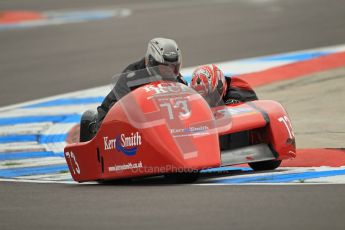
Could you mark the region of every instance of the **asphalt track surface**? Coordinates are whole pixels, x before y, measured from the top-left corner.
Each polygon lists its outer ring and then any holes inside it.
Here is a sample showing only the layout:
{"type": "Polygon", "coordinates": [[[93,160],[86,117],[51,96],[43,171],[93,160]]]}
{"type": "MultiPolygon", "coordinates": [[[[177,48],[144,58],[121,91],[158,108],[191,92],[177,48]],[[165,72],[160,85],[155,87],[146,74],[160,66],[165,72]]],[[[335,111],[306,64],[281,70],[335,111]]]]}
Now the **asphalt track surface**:
{"type": "Polygon", "coordinates": [[[21,226],[27,229],[197,229],[329,229],[344,229],[344,210],[345,202],[341,195],[345,189],[342,185],[326,186],[318,185],[296,186],[197,186],[189,185],[181,186],[167,185],[163,186],[151,185],[136,186],[68,185],[1,183],[6,186],[1,189],[2,204],[0,208],[1,214],[1,229],[21,229],[17,226],[21,226]]]}
{"type": "Polygon", "coordinates": [[[345,113],[345,107],[341,104],[345,97],[345,92],[343,88],[345,84],[345,68],[343,67],[304,76],[297,79],[280,82],[262,87],[256,90],[260,99],[271,99],[273,98],[283,104],[293,122],[294,130],[296,137],[298,148],[337,148],[344,147],[345,131],[345,122],[343,118],[345,113]]]}
{"type": "MultiPolygon", "coordinates": [[[[271,54],[344,43],[345,31],[345,1],[327,0],[261,1],[257,0],[237,1],[144,1],[98,1],[6,0],[0,2],[0,10],[9,9],[51,10],[62,9],[125,8],[132,9],[132,15],[126,18],[115,18],[106,20],[0,32],[0,106],[109,83],[111,76],[120,71],[129,63],[141,57],[145,51],[147,41],[156,36],[172,37],[177,40],[182,49],[185,66],[271,54]]],[[[64,227],[79,229],[118,229],[122,228],[135,229],[153,229],[157,228],[172,229],[180,228],[189,229],[277,229],[344,229],[345,185],[269,186],[205,186],[160,184],[103,185],[31,184],[0,182],[0,229],[60,229],[64,227]]]]}

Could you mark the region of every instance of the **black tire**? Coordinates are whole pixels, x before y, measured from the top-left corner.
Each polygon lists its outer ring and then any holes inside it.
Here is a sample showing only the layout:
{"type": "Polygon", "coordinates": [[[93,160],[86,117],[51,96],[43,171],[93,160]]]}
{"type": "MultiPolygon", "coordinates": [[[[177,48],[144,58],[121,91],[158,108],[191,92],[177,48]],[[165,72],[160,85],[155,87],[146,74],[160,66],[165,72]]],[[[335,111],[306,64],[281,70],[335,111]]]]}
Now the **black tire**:
{"type": "Polygon", "coordinates": [[[199,176],[199,172],[198,171],[196,172],[192,172],[176,173],[166,174],[165,177],[170,183],[176,183],[183,184],[192,183],[198,180],[199,176]]]}
{"type": "Polygon", "coordinates": [[[280,160],[267,160],[269,161],[256,162],[248,163],[249,166],[255,171],[272,170],[273,170],[279,167],[282,161],[280,160]]]}
{"type": "Polygon", "coordinates": [[[96,122],[97,116],[97,112],[89,110],[88,110],[84,112],[81,118],[80,125],[80,142],[85,142],[91,140],[95,135],[95,133],[90,132],[90,130],[89,126],[91,122],[96,122]]]}

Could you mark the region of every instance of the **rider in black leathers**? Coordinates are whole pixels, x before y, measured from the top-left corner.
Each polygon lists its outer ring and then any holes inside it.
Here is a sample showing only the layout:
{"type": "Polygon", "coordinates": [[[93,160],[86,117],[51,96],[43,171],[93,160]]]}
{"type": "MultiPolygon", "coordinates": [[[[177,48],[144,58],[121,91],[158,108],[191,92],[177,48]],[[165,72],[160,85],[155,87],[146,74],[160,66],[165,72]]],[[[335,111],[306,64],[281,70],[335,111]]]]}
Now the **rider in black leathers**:
{"type": "MultiPolygon", "coordinates": [[[[163,38],[154,38],[149,42],[147,51],[145,57],[140,60],[136,62],[131,64],[124,69],[123,75],[130,74],[137,74],[133,71],[137,71],[141,75],[136,77],[140,78],[144,78],[151,75],[149,68],[157,66],[162,65],[166,67],[170,67],[176,77],[176,81],[187,85],[187,82],[185,81],[180,73],[181,62],[182,62],[181,52],[174,40],[163,38]]],[[[98,113],[96,123],[93,123],[93,126],[90,126],[90,131],[94,133],[98,130],[103,120],[110,109],[120,98],[139,86],[133,87],[128,87],[126,77],[122,75],[114,87],[105,98],[102,103],[97,109],[98,113]]]]}

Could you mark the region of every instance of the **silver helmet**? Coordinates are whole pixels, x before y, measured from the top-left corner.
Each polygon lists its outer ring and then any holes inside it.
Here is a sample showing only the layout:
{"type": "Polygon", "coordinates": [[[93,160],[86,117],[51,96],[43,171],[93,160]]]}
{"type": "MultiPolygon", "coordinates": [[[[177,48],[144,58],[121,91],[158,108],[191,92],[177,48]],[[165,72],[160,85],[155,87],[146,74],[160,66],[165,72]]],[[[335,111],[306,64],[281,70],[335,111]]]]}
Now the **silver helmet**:
{"type": "Polygon", "coordinates": [[[153,38],[148,44],[147,52],[146,53],[145,58],[145,62],[147,67],[153,67],[161,65],[171,67],[174,73],[174,74],[178,75],[180,71],[182,60],[181,52],[177,44],[174,40],[165,38],[153,38]]]}

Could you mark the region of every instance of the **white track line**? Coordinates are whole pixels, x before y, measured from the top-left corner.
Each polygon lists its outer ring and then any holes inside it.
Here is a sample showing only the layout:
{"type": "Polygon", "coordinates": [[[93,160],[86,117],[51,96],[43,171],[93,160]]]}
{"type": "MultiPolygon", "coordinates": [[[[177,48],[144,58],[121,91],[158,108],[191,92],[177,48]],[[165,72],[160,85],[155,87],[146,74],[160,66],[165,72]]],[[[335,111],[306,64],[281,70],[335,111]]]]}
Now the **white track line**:
{"type": "Polygon", "coordinates": [[[55,142],[53,143],[44,144],[42,145],[45,149],[45,150],[49,152],[50,151],[56,153],[60,153],[64,151],[64,147],[68,144],[65,142],[55,142]]]}
{"type": "Polygon", "coordinates": [[[16,178],[16,179],[29,180],[33,180],[50,181],[73,181],[73,180],[69,172],[65,172],[67,173],[60,173],[48,174],[40,175],[22,176],[16,178]]]}
{"type": "Polygon", "coordinates": [[[0,112],[9,112],[10,110],[15,109],[21,107],[28,106],[33,104],[45,102],[64,98],[82,98],[95,96],[99,96],[106,95],[111,89],[111,85],[109,84],[110,85],[96,87],[84,90],[76,91],[68,93],[61,94],[49,97],[47,97],[40,99],[29,101],[21,103],[14,104],[0,108],[0,112]]]}
{"type": "MultiPolygon", "coordinates": [[[[209,182],[229,179],[233,180],[238,179],[243,179],[248,178],[248,179],[256,177],[262,177],[267,176],[267,177],[271,176],[286,175],[298,173],[314,172],[331,171],[344,170],[345,168],[345,167],[328,167],[325,166],[321,167],[281,167],[276,170],[272,171],[262,172],[244,172],[243,174],[237,175],[239,174],[232,175],[230,174],[222,176],[204,179],[205,181],[204,183],[202,178],[200,181],[200,184],[208,184],[209,182]]],[[[299,180],[297,179],[286,184],[293,183],[310,183],[317,182],[315,183],[321,182],[326,183],[330,180],[326,179],[322,180],[318,181],[319,180],[311,179],[299,180]]],[[[341,183],[341,179],[343,180],[342,183],[344,183],[345,181],[345,176],[342,176],[337,178],[337,183],[341,183]]],[[[209,183],[212,184],[219,184],[223,185],[230,184],[241,184],[243,183],[236,183],[226,182],[224,183],[209,183]]],[[[262,183],[257,183],[253,182],[247,183],[247,182],[242,184],[260,184],[262,183]]],[[[325,177],[322,178],[329,178],[334,177],[336,176],[329,176],[325,177]]],[[[278,184],[276,183],[270,183],[273,184],[278,184]]]]}
{"type": "Polygon", "coordinates": [[[37,123],[21,124],[5,126],[1,126],[0,132],[0,136],[15,135],[27,135],[40,133],[45,130],[49,128],[52,124],[51,122],[44,122],[40,123],[37,123]]]}
{"type": "MultiPolygon", "coordinates": [[[[49,184],[78,184],[77,182],[71,181],[66,181],[62,180],[62,181],[51,180],[47,180],[31,179],[10,179],[0,178],[0,181],[8,182],[29,183],[49,184]]],[[[95,183],[82,183],[85,184],[97,184],[95,183]]]]}
{"type": "Polygon", "coordinates": [[[37,108],[20,108],[16,109],[6,112],[0,113],[0,118],[16,117],[31,116],[38,116],[36,115],[44,116],[55,115],[76,114],[82,114],[82,111],[85,111],[91,109],[95,109],[101,104],[99,103],[92,103],[94,104],[74,105],[73,105],[50,106],[37,108]]]}
{"type": "Polygon", "coordinates": [[[53,165],[64,164],[66,163],[65,158],[61,157],[45,157],[43,158],[34,158],[18,160],[12,160],[0,161],[0,169],[13,169],[27,167],[33,167],[46,166],[53,165]]]}
{"type": "Polygon", "coordinates": [[[43,131],[42,132],[41,134],[44,135],[49,135],[64,134],[68,133],[76,124],[77,123],[65,123],[59,124],[55,124],[49,127],[43,131]]]}
{"type": "Polygon", "coordinates": [[[39,152],[40,151],[45,151],[45,150],[44,146],[40,145],[36,142],[12,142],[14,143],[10,143],[0,144],[0,153],[13,152],[21,152],[26,151],[24,152],[33,151],[39,152]]]}

